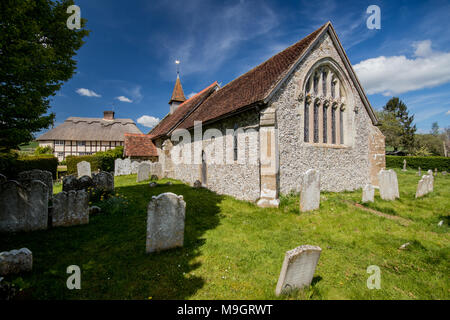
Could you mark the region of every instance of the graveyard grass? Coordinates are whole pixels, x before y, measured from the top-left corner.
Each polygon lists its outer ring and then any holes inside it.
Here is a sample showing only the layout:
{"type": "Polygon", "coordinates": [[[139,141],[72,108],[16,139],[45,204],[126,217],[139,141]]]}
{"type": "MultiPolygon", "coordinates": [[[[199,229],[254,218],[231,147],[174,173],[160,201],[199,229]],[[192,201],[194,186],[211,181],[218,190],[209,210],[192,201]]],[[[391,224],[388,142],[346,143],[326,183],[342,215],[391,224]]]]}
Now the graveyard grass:
{"type": "Polygon", "coordinates": [[[162,185],[169,180],[160,180],[158,187],[150,188],[147,182],[136,183],[136,175],[115,177],[116,196],[96,202],[103,209],[103,213],[90,217],[89,225],[18,234],[1,238],[0,251],[26,247],[32,250],[34,258],[33,273],[7,278],[22,284],[24,297],[40,299],[450,299],[450,240],[448,227],[450,212],[450,176],[439,175],[435,180],[435,191],[416,201],[414,195],[419,178],[414,171],[403,172],[397,170],[401,199],[389,202],[381,200],[376,189],[375,202],[365,206],[404,220],[387,219],[355,207],[352,203],[360,203],[361,191],[338,193],[322,193],[320,209],[309,213],[299,213],[299,196],[294,194],[282,196],[280,209],[258,209],[254,204],[219,195],[204,189],[197,190],[174,180],[172,186],[162,185]],[[183,195],[187,205],[184,247],[153,254],[145,254],[146,226],[146,208],[151,196],[168,191],[183,195]],[[318,245],[323,249],[312,285],[304,290],[295,292],[288,296],[276,297],[274,293],[285,252],[303,244],[318,245]],[[70,265],[81,266],[81,290],[68,290],[66,268],[70,265]],[[365,271],[372,264],[381,268],[381,290],[369,290],[366,285],[369,274],[365,271]],[[399,250],[400,245],[410,242],[406,250],[399,250]],[[437,226],[440,220],[445,220],[442,227],[437,226]]]}

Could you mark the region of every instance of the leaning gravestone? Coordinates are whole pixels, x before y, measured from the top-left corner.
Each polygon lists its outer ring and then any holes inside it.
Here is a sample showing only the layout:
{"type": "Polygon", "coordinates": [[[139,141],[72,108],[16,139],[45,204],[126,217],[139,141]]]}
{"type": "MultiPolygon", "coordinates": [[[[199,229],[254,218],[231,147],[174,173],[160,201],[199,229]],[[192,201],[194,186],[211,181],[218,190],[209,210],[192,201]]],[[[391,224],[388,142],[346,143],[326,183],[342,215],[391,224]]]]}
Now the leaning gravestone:
{"type": "Polygon", "coordinates": [[[114,176],[110,173],[102,171],[96,174],[93,174],[93,178],[92,179],[94,188],[98,190],[107,191],[111,192],[114,191],[114,176]]]}
{"type": "Polygon", "coordinates": [[[150,171],[151,167],[149,163],[145,163],[145,162],[139,164],[137,170],[137,182],[148,180],[150,176],[150,171]]]}
{"type": "Polygon", "coordinates": [[[416,191],[415,198],[418,198],[423,196],[430,192],[429,185],[429,176],[425,175],[424,175],[420,181],[418,183],[417,189],[416,191]]]}
{"type": "Polygon", "coordinates": [[[52,219],[52,227],[63,226],[68,226],[84,224],[89,224],[89,196],[87,192],[83,190],[75,191],[74,190],[67,192],[61,192],[55,195],[53,200],[52,219]]]}
{"type": "Polygon", "coordinates": [[[320,172],[313,169],[309,169],[303,175],[302,184],[300,194],[300,211],[304,212],[314,210],[319,208],[320,204],[320,172]]]}
{"type": "Polygon", "coordinates": [[[303,245],[286,252],[285,257],[279,277],[276,289],[276,295],[285,294],[289,293],[292,289],[300,289],[311,284],[321,252],[321,248],[317,246],[303,245]]]}
{"type": "Polygon", "coordinates": [[[183,201],[183,197],[169,192],[170,193],[164,193],[157,196],[153,196],[148,205],[146,252],[149,253],[177,247],[182,247],[184,242],[185,214],[186,203],[183,201]]]}
{"type": "Polygon", "coordinates": [[[89,162],[85,161],[80,161],[82,162],[77,163],[77,172],[78,178],[85,176],[87,176],[92,177],[91,170],[91,166],[89,162]]]}
{"type": "Polygon", "coordinates": [[[2,174],[0,174],[0,184],[1,184],[7,181],[7,177],[2,174]]]}
{"type": "Polygon", "coordinates": [[[34,170],[21,172],[18,176],[18,180],[22,185],[26,185],[28,184],[33,180],[37,180],[42,182],[47,185],[48,191],[49,199],[52,197],[53,193],[53,180],[52,173],[48,171],[44,171],[36,169],[34,170]]]}
{"type": "Polygon", "coordinates": [[[26,248],[22,248],[22,249],[5,252],[0,252],[0,275],[5,276],[11,274],[17,274],[23,272],[28,272],[32,271],[32,267],[33,261],[32,252],[26,248]]]}
{"type": "Polygon", "coordinates": [[[48,187],[42,182],[37,180],[33,180],[24,187],[16,181],[8,181],[0,185],[0,232],[9,232],[30,231],[47,229],[48,223],[48,187]]]}
{"type": "Polygon", "coordinates": [[[363,189],[362,202],[365,203],[370,202],[374,202],[374,190],[375,192],[373,185],[369,184],[366,184],[363,189]]]}
{"type": "Polygon", "coordinates": [[[399,197],[399,193],[397,176],[395,172],[391,168],[390,170],[386,170],[382,169],[378,174],[379,184],[380,197],[384,200],[394,200],[399,197]]]}

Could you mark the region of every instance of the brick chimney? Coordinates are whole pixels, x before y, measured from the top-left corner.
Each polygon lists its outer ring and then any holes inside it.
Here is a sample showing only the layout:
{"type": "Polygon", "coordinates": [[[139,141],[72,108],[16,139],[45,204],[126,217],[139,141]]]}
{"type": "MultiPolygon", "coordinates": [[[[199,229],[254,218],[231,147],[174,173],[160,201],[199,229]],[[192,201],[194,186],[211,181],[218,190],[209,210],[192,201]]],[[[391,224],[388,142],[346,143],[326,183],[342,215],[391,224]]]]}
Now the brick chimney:
{"type": "Polygon", "coordinates": [[[104,111],[104,115],[103,119],[106,120],[114,120],[114,118],[115,112],[113,111],[104,111]]]}

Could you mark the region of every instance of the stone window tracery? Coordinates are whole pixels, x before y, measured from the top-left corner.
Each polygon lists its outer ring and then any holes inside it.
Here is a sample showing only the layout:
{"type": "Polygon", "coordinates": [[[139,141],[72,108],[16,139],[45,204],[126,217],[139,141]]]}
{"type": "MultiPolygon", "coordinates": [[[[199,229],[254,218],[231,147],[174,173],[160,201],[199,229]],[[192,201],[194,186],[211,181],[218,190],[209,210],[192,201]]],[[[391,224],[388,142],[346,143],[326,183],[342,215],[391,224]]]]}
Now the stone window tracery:
{"type": "Polygon", "coordinates": [[[344,134],[346,114],[345,110],[346,93],[341,81],[342,78],[329,61],[316,67],[309,72],[304,86],[305,90],[304,96],[304,135],[303,140],[308,143],[321,144],[343,145],[345,141],[344,134]]]}

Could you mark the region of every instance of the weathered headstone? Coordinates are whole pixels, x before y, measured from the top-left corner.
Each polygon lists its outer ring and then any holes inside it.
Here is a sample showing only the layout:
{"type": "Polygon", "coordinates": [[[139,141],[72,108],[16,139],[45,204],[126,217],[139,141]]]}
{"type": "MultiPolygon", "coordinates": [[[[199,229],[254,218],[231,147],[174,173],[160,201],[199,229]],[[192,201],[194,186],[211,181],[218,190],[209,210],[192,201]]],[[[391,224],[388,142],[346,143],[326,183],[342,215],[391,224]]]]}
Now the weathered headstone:
{"type": "Polygon", "coordinates": [[[403,167],[402,171],[407,171],[406,167],[407,163],[406,159],[404,159],[403,162],[403,167]]]}
{"type": "Polygon", "coordinates": [[[320,204],[320,175],[319,171],[313,169],[309,169],[303,175],[302,184],[300,194],[300,211],[304,212],[306,211],[315,210],[319,208],[320,204]]]}
{"type": "Polygon", "coordinates": [[[145,163],[144,161],[144,163],[140,163],[138,166],[137,175],[137,182],[148,180],[150,175],[150,171],[151,167],[149,163],[145,163]]]}
{"type": "Polygon", "coordinates": [[[321,248],[317,246],[303,245],[286,252],[276,289],[276,295],[285,294],[289,293],[292,289],[300,289],[311,284],[321,252],[321,248]]]}
{"type": "Polygon", "coordinates": [[[363,188],[362,202],[364,203],[369,202],[374,202],[374,196],[375,190],[372,184],[366,184],[363,188]]]}
{"type": "Polygon", "coordinates": [[[397,176],[395,172],[391,168],[390,170],[386,170],[382,169],[378,174],[380,195],[381,199],[386,200],[394,200],[399,197],[399,193],[397,176]]]}
{"type": "Polygon", "coordinates": [[[5,276],[11,274],[17,274],[23,272],[28,272],[32,271],[32,267],[33,261],[32,252],[26,248],[21,248],[23,249],[1,252],[0,253],[0,275],[5,276]]]}
{"type": "Polygon", "coordinates": [[[96,174],[93,174],[93,179],[92,177],[93,183],[93,187],[98,190],[109,191],[111,192],[114,191],[114,176],[110,173],[102,171],[96,174]]]}
{"type": "Polygon", "coordinates": [[[1,184],[7,181],[7,177],[2,174],[0,174],[0,184],[1,184]]]}
{"type": "Polygon", "coordinates": [[[434,176],[436,176],[438,171],[436,167],[434,170],[434,176]]]}
{"type": "Polygon", "coordinates": [[[428,175],[424,175],[421,180],[419,180],[415,196],[415,198],[418,198],[423,196],[430,192],[429,187],[429,180],[430,180],[428,175]]]}
{"type": "Polygon", "coordinates": [[[66,176],[63,178],[62,189],[63,191],[68,192],[72,190],[79,190],[79,185],[78,180],[76,176],[68,175],[70,176],[66,176]]]}
{"type": "Polygon", "coordinates": [[[55,195],[53,200],[52,221],[52,227],[63,226],[68,226],[84,224],[89,224],[89,196],[87,192],[83,190],[75,191],[74,190],[67,192],[61,192],[55,195]]]}
{"type": "Polygon", "coordinates": [[[24,187],[16,181],[8,181],[0,185],[0,232],[9,232],[30,231],[47,229],[48,224],[48,187],[42,182],[37,180],[33,180],[24,187]]]}
{"type": "Polygon", "coordinates": [[[116,159],[115,162],[115,168],[114,175],[116,176],[127,175],[131,174],[131,160],[128,158],[124,159],[116,159]]]}
{"type": "Polygon", "coordinates": [[[182,247],[184,242],[185,214],[186,203],[183,201],[183,197],[172,193],[164,193],[157,196],[153,196],[148,205],[146,252],[149,253],[177,247],[182,247]]]}
{"type": "Polygon", "coordinates": [[[77,163],[77,172],[78,178],[85,176],[87,176],[92,177],[91,168],[91,166],[89,162],[85,161],[80,161],[82,162],[77,163]]]}
{"type": "Polygon", "coordinates": [[[424,176],[426,180],[428,188],[428,192],[433,192],[434,190],[434,179],[433,175],[429,175],[429,174],[424,176]]]}
{"type": "Polygon", "coordinates": [[[23,185],[25,185],[29,184],[32,180],[36,180],[41,181],[47,186],[49,199],[52,197],[53,193],[53,180],[52,173],[48,171],[44,171],[36,169],[34,170],[21,172],[18,176],[18,182],[22,184],[23,185]]]}
{"type": "Polygon", "coordinates": [[[78,179],[78,190],[87,190],[92,187],[94,186],[93,179],[89,176],[85,175],[87,176],[83,176],[78,179]]]}
{"type": "Polygon", "coordinates": [[[202,187],[202,183],[198,180],[196,180],[193,185],[193,187],[197,189],[202,187]]]}
{"type": "Polygon", "coordinates": [[[418,176],[422,176],[421,171],[421,167],[419,167],[418,170],[418,176]]]}

